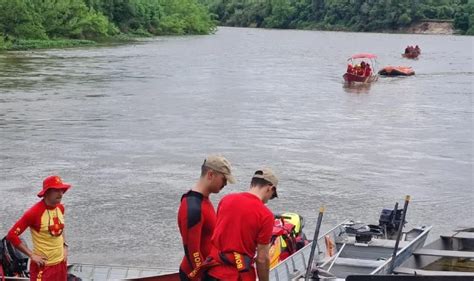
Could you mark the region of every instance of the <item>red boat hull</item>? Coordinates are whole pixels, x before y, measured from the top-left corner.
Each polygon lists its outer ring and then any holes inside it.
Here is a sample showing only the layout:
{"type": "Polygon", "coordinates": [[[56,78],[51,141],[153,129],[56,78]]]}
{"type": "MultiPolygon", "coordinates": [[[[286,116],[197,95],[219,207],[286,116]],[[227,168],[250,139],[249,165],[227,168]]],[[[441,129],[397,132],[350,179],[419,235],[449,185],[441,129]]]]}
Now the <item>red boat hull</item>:
{"type": "Polygon", "coordinates": [[[407,58],[411,59],[415,59],[418,58],[419,54],[420,53],[414,52],[410,53],[401,54],[403,55],[401,56],[407,58]]]}
{"type": "Polygon", "coordinates": [[[356,82],[364,83],[368,83],[372,82],[376,80],[376,76],[363,76],[355,75],[351,73],[345,73],[343,76],[344,80],[349,83],[356,82]]]}
{"type": "MultiPolygon", "coordinates": [[[[180,281],[179,274],[177,273],[170,273],[172,274],[167,274],[154,276],[148,277],[134,278],[124,279],[122,280],[131,281],[180,281]]],[[[27,281],[31,280],[29,278],[13,277],[5,277],[5,281],[27,281]]],[[[0,275],[0,280],[2,280],[1,277],[0,275]]]]}
{"type": "Polygon", "coordinates": [[[154,276],[148,277],[138,278],[134,278],[124,279],[122,280],[133,281],[180,281],[179,274],[177,273],[170,273],[172,274],[167,274],[154,276]]]}

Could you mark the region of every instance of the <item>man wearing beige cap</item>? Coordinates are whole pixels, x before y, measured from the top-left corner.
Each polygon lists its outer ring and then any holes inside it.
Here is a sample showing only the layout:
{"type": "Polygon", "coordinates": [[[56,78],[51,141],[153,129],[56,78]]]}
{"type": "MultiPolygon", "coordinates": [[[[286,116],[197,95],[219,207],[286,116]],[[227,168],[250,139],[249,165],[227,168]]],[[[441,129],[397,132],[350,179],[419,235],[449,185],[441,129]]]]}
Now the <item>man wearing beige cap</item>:
{"type": "Polygon", "coordinates": [[[178,212],[178,224],[183,244],[185,254],[180,265],[179,271],[181,280],[189,280],[188,275],[195,269],[201,265],[210,253],[211,245],[211,238],[215,228],[216,216],[214,208],[209,198],[211,193],[219,193],[227,183],[235,184],[235,179],[232,174],[230,162],[222,156],[216,155],[210,155],[204,161],[201,167],[201,174],[200,178],[193,188],[182,196],[180,206],[178,212]]]}
{"type": "Polygon", "coordinates": [[[210,268],[205,275],[205,280],[246,281],[255,281],[258,274],[259,281],[268,281],[270,260],[269,252],[274,220],[274,215],[264,204],[270,200],[277,197],[277,191],[278,179],[272,170],[268,168],[263,168],[256,171],[252,178],[249,191],[227,195],[219,202],[216,225],[212,239],[212,248],[210,256],[206,262],[210,268]]]}

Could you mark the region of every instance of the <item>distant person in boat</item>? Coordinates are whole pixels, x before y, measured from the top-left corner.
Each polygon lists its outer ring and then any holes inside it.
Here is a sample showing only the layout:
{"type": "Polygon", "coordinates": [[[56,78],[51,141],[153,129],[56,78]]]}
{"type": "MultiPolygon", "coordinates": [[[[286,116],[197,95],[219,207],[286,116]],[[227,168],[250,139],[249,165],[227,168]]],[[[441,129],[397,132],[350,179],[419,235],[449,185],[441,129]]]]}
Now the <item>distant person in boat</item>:
{"type": "Polygon", "coordinates": [[[67,263],[68,247],[64,232],[64,216],[65,210],[61,202],[63,195],[72,185],[64,183],[59,176],[50,176],[44,179],[42,190],[36,195],[43,199],[27,210],[8,232],[7,238],[13,245],[30,258],[30,280],[39,281],[67,281],[67,263]],[[26,244],[21,241],[19,237],[29,226],[33,243],[33,250],[30,250],[26,244]]]}
{"type": "Polygon", "coordinates": [[[218,206],[216,227],[212,240],[212,248],[210,258],[211,267],[206,275],[207,280],[236,281],[255,281],[257,277],[259,281],[269,281],[269,275],[270,257],[269,252],[274,220],[274,215],[265,205],[268,201],[277,197],[278,178],[270,168],[263,168],[256,171],[251,180],[249,191],[245,192],[230,194],[223,197],[218,206]]]}
{"type": "Polygon", "coordinates": [[[363,60],[360,65],[360,68],[357,69],[357,75],[362,76],[363,76],[365,72],[366,64],[363,60]]]}
{"type": "Polygon", "coordinates": [[[365,66],[364,75],[365,77],[369,77],[372,73],[372,71],[369,63],[368,62],[365,66]]]}
{"type": "Polygon", "coordinates": [[[195,186],[181,197],[181,201],[178,212],[178,224],[184,248],[184,256],[180,265],[179,272],[181,280],[190,280],[187,275],[203,263],[206,258],[210,253],[211,247],[211,238],[214,231],[216,220],[216,216],[214,208],[209,198],[211,193],[219,193],[228,183],[235,184],[235,179],[232,174],[230,162],[224,157],[217,155],[210,155],[204,161],[201,167],[201,175],[195,186]]]}
{"type": "Polygon", "coordinates": [[[352,74],[357,75],[358,72],[361,66],[359,65],[361,64],[357,64],[353,67],[352,72],[352,74]]]}
{"type": "Polygon", "coordinates": [[[419,54],[420,54],[421,51],[418,45],[416,45],[414,49],[415,52],[419,54]]]}

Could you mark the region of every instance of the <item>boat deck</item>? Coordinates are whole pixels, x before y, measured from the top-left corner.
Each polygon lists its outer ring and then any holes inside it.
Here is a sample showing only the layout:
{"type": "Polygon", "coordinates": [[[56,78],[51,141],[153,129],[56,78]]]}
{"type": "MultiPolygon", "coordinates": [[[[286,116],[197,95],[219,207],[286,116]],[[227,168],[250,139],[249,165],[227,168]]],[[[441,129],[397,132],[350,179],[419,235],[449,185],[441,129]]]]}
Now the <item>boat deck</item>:
{"type": "Polygon", "coordinates": [[[457,276],[474,276],[474,229],[468,229],[440,235],[438,239],[422,248],[415,251],[411,257],[394,270],[395,273],[409,275],[422,275],[457,276]]]}
{"type": "MultiPolygon", "coordinates": [[[[321,236],[318,241],[315,259],[317,266],[322,270],[335,277],[330,280],[345,280],[346,276],[357,274],[363,275],[378,274],[383,274],[387,273],[396,241],[392,239],[374,238],[366,243],[357,243],[354,235],[346,235],[343,223],[321,236]],[[329,256],[326,246],[325,239],[329,237],[335,244],[335,253],[329,256]]],[[[305,273],[311,249],[311,243],[297,252],[271,270],[270,275],[270,281],[281,281],[300,280],[305,273]]],[[[396,261],[397,266],[415,250],[422,247],[431,227],[425,228],[413,229],[404,235],[398,246],[398,251],[396,261]]]]}

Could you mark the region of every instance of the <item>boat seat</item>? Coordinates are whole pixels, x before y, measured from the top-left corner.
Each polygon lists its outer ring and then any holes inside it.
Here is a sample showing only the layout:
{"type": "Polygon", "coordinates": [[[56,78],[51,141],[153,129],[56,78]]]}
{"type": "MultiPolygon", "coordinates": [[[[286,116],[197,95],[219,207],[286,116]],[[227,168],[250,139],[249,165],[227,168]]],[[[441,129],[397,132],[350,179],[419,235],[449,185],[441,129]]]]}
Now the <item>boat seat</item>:
{"type": "Polygon", "coordinates": [[[370,260],[360,259],[348,258],[338,257],[335,262],[336,265],[354,266],[357,267],[365,267],[376,268],[385,263],[387,261],[383,260],[370,260]]]}
{"type": "Polygon", "coordinates": [[[459,251],[445,250],[425,249],[419,249],[412,254],[416,255],[420,255],[435,256],[443,257],[462,258],[474,258],[474,252],[470,251],[459,251]]]}
{"type": "Polygon", "coordinates": [[[450,238],[467,239],[474,239],[474,232],[454,232],[450,235],[441,235],[442,238],[450,238]]]}
{"type": "Polygon", "coordinates": [[[428,270],[416,269],[405,267],[398,267],[394,269],[394,272],[399,274],[418,275],[426,275],[447,276],[474,276],[474,272],[467,272],[447,271],[436,271],[428,270]]]}

